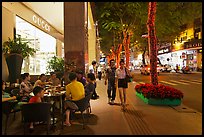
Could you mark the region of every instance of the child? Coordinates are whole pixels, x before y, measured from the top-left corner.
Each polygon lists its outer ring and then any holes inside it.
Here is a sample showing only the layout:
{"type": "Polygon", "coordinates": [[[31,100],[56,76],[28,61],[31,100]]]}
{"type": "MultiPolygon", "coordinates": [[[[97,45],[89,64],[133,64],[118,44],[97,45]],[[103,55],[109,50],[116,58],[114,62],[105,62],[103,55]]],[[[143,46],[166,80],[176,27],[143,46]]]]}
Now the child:
{"type": "MultiPolygon", "coordinates": [[[[42,87],[38,86],[36,86],[33,90],[34,96],[30,98],[32,99],[29,100],[29,103],[35,103],[42,102],[41,98],[45,97],[44,96],[44,91],[42,87]]],[[[33,132],[34,128],[33,126],[33,122],[31,122],[30,125],[30,132],[33,132]]]]}

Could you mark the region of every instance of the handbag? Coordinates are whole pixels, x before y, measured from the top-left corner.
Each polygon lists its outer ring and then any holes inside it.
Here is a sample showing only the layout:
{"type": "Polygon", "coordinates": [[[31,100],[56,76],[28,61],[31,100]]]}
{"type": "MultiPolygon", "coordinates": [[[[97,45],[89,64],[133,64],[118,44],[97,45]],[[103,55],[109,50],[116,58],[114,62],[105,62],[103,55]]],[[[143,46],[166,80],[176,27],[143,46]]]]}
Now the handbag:
{"type": "Polygon", "coordinates": [[[125,69],[126,75],[125,80],[128,82],[132,82],[132,77],[127,74],[126,67],[125,69]]]}

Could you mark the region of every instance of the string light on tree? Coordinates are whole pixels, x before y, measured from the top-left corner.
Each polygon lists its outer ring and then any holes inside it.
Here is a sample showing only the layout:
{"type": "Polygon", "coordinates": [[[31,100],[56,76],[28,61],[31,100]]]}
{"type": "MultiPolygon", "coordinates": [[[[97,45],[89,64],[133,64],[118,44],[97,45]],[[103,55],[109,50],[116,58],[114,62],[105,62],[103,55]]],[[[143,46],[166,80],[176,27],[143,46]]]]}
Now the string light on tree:
{"type": "Polygon", "coordinates": [[[157,43],[155,27],[155,23],[156,7],[156,2],[149,2],[148,11],[148,18],[147,22],[148,34],[148,42],[150,54],[150,69],[151,83],[154,85],[158,85],[158,81],[157,68],[157,49],[156,47],[157,43]]]}

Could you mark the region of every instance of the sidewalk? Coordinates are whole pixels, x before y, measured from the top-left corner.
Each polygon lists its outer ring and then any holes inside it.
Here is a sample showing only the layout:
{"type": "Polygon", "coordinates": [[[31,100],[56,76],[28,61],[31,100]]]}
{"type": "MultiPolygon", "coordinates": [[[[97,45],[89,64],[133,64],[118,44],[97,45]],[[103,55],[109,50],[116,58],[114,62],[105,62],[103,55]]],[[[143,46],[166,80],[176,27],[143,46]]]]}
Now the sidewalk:
{"type": "MultiPolygon", "coordinates": [[[[129,87],[127,91],[127,102],[128,104],[127,109],[125,112],[121,110],[121,106],[119,104],[119,97],[117,91],[115,103],[114,105],[109,105],[107,102],[107,86],[104,85],[104,80],[97,80],[97,88],[96,90],[100,97],[99,99],[95,100],[91,100],[91,107],[92,111],[90,116],[87,120],[87,124],[83,130],[81,124],[73,124],[69,127],[65,127],[62,131],[60,123],[60,118],[55,131],[51,131],[51,135],[202,135],[202,114],[195,111],[182,105],[177,107],[163,106],[154,106],[146,104],[140,99],[135,95],[135,83],[129,83],[129,87]],[[187,109],[182,109],[185,107],[187,109]]],[[[10,120],[8,130],[8,135],[23,135],[23,125],[21,122],[21,117],[19,113],[15,121],[10,120]]],[[[45,128],[36,127],[35,132],[31,135],[46,135],[46,132],[45,128]]],[[[76,116],[80,119],[81,117],[80,115],[76,116]]],[[[9,118],[12,119],[12,116],[9,118]]]]}
{"type": "MultiPolygon", "coordinates": [[[[202,135],[202,114],[183,105],[177,107],[163,106],[154,106],[146,104],[135,95],[135,89],[134,91],[135,84],[130,82],[127,92],[127,103],[129,104],[127,107],[127,111],[123,112],[119,105],[107,105],[107,95],[106,91],[107,87],[103,85],[105,84],[103,80],[101,81],[97,81],[97,91],[100,96],[100,100],[92,100],[91,103],[93,109],[93,113],[99,117],[97,126],[90,126],[90,128],[93,128],[95,134],[124,134],[145,135],[149,134],[156,135],[202,135]],[[187,110],[182,110],[183,107],[187,108],[187,110]]],[[[116,103],[119,103],[118,91],[117,93],[116,103]]]]}

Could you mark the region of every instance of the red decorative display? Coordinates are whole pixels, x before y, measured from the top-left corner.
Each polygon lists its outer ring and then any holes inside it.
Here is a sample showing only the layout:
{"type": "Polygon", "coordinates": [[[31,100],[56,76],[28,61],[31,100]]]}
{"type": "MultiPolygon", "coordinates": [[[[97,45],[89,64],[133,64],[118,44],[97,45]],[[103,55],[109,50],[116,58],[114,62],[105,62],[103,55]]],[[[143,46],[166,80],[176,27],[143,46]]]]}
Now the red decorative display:
{"type": "Polygon", "coordinates": [[[171,99],[179,99],[183,98],[184,95],[183,94],[181,91],[171,87],[160,84],[159,84],[155,86],[156,85],[145,83],[147,84],[139,84],[135,86],[136,93],[137,92],[143,94],[144,97],[149,98],[157,98],[162,99],[166,98],[171,99]]]}
{"type": "Polygon", "coordinates": [[[157,49],[156,47],[157,43],[156,39],[155,24],[156,7],[156,2],[149,2],[148,13],[148,19],[147,23],[148,33],[148,41],[150,56],[150,69],[151,83],[154,85],[158,85],[157,67],[157,49]]]}

